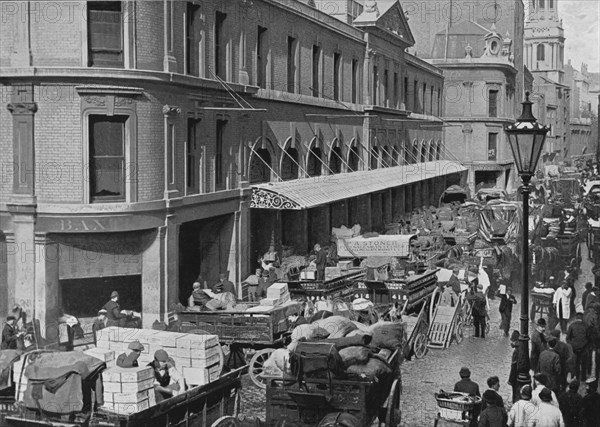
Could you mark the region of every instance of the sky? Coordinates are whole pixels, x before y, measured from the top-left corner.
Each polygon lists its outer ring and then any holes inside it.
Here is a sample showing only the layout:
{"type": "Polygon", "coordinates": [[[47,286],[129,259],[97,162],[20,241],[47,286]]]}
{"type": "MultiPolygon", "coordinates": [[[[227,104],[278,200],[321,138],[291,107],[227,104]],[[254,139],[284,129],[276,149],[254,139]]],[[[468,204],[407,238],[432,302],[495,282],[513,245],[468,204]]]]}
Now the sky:
{"type": "Polygon", "coordinates": [[[600,29],[599,25],[600,15],[600,0],[558,0],[558,5],[559,17],[563,19],[563,26],[565,33],[565,65],[570,58],[573,65],[578,71],[582,62],[587,63],[589,72],[599,72],[600,52],[600,29]]]}

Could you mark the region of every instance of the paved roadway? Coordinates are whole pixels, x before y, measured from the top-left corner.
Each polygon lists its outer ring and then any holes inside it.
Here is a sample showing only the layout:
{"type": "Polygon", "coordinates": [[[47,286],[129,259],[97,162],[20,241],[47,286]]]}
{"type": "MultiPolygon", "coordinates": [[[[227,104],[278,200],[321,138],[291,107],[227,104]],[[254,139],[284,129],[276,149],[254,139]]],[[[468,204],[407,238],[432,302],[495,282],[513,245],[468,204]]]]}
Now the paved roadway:
{"type": "MultiPolygon", "coordinates": [[[[402,420],[402,427],[419,427],[432,426],[437,412],[437,405],[433,394],[441,389],[448,391],[453,390],[454,385],[460,378],[458,372],[462,366],[468,366],[472,373],[472,379],[478,383],[482,392],[487,388],[486,379],[495,375],[501,379],[500,393],[505,401],[510,404],[512,398],[511,388],[506,384],[510,368],[512,349],[509,344],[509,340],[499,328],[500,316],[498,311],[499,299],[490,300],[490,333],[485,339],[473,337],[473,330],[466,328],[464,341],[460,344],[453,343],[447,350],[432,350],[421,360],[414,359],[403,363],[402,370],[403,393],[401,398],[402,420]]],[[[253,385],[249,379],[245,378],[240,412],[246,416],[255,416],[265,420],[265,394],[253,385]]],[[[576,306],[580,304],[585,282],[593,281],[592,266],[587,257],[587,251],[584,244],[583,253],[582,272],[576,283],[576,306]]],[[[520,304],[513,306],[511,329],[519,329],[520,304]]],[[[520,302],[520,292],[514,292],[519,304],[520,302]]]]}

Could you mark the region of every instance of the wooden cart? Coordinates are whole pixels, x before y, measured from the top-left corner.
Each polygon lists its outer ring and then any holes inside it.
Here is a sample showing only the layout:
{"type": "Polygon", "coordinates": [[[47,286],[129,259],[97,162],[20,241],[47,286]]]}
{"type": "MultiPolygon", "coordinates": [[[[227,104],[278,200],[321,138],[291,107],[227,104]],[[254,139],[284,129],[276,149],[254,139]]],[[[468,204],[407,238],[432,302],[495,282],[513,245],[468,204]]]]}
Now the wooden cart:
{"type": "Polygon", "coordinates": [[[547,293],[540,293],[531,291],[530,295],[531,297],[530,320],[535,323],[536,318],[536,314],[547,319],[549,316],[552,309],[553,311],[553,293],[545,294],[547,293]]]}
{"type": "MultiPolygon", "coordinates": [[[[178,314],[182,324],[182,332],[202,332],[218,335],[222,344],[229,346],[230,352],[225,364],[234,367],[247,364],[246,354],[248,349],[255,350],[249,362],[249,372],[251,380],[258,386],[264,388],[266,383],[261,378],[262,366],[276,348],[281,348],[290,332],[291,324],[289,320],[289,316],[300,315],[302,311],[302,304],[297,302],[282,306],[274,307],[266,311],[257,312],[239,311],[184,311],[178,314]]],[[[257,306],[257,303],[249,303],[248,306],[257,306]]]]}
{"type": "Polygon", "coordinates": [[[286,425],[301,427],[312,427],[316,425],[326,417],[335,417],[335,413],[341,413],[352,420],[355,425],[370,427],[375,419],[379,418],[380,423],[384,422],[386,427],[399,427],[401,417],[400,406],[401,382],[399,367],[400,350],[396,350],[387,359],[388,363],[394,370],[390,378],[385,381],[359,377],[335,378],[305,378],[300,385],[295,377],[269,377],[267,383],[267,396],[266,423],[267,427],[286,425]],[[298,394],[302,395],[303,399],[299,399],[298,394]]]}
{"type": "Polygon", "coordinates": [[[431,298],[430,313],[430,317],[431,321],[428,332],[428,348],[446,349],[454,339],[457,343],[462,342],[464,336],[463,309],[461,302],[457,302],[454,307],[448,306],[443,306],[439,303],[440,289],[436,288],[431,298]]]}
{"type": "Polygon", "coordinates": [[[357,280],[365,276],[365,271],[359,268],[355,268],[347,271],[340,276],[322,281],[304,279],[292,281],[278,281],[283,283],[287,283],[290,294],[293,299],[298,300],[315,302],[320,300],[341,298],[340,299],[354,298],[357,280]]]}

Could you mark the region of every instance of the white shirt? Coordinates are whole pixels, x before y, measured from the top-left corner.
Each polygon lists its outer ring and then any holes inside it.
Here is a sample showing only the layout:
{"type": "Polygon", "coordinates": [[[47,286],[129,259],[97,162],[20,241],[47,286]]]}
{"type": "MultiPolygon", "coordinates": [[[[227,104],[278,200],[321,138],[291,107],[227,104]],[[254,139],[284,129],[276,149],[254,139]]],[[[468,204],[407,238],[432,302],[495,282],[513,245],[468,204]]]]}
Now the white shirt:
{"type": "Polygon", "coordinates": [[[528,400],[519,400],[513,405],[508,414],[508,427],[534,427],[533,420],[533,416],[537,410],[537,406],[528,400]]]}
{"type": "Polygon", "coordinates": [[[532,418],[535,427],[565,427],[564,421],[560,409],[549,403],[542,402],[537,406],[538,410],[533,414],[532,418]]]}
{"type": "MultiPolygon", "coordinates": [[[[532,395],[531,402],[538,406],[542,403],[543,403],[539,397],[540,392],[542,391],[545,386],[540,384],[532,391],[532,395]]],[[[559,404],[556,396],[554,392],[555,391],[551,391],[552,396],[552,400],[550,403],[553,407],[559,408],[559,404]]]]}

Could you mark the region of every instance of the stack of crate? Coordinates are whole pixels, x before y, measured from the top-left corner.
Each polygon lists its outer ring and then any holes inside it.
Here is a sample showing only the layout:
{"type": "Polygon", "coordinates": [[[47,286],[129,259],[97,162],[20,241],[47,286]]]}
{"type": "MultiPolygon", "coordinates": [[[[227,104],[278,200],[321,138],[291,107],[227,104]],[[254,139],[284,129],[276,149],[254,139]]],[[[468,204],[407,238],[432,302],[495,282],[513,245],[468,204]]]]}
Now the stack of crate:
{"type": "Polygon", "coordinates": [[[107,368],[111,368],[116,366],[116,360],[115,351],[111,350],[107,350],[100,348],[89,348],[91,349],[84,350],[83,353],[101,360],[106,363],[107,368]]]}
{"type": "Polygon", "coordinates": [[[260,305],[270,306],[274,306],[284,304],[290,300],[290,296],[288,286],[286,283],[275,283],[267,289],[267,297],[260,300],[260,305]]]}
{"type": "Polygon", "coordinates": [[[104,391],[104,402],[103,409],[122,415],[129,415],[146,409],[156,404],[155,394],[153,389],[154,379],[154,370],[150,367],[145,366],[136,368],[128,368],[112,367],[102,372],[102,376],[104,391]]]}
{"type": "Polygon", "coordinates": [[[23,359],[20,358],[13,363],[13,378],[15,385],[15,400],[22,402],[24,397],[26,388],[27,388],[28,380],[24,373],[25,370],[29,363],[23,363],[23,359]]]}
{"type": "Polygon", "coordinates": [[[220,362],[221,352],[217,335],[200,335],[153,330],[111,327],[99,330],[96,337],[98,349],[115,351],[115,359],[122,353],[126,351],[130,343],[137,340],[145,347],[138,360],[138,365],[144,366],[153,361],[154,355],[157,350],[162,349],[166,351],[176,367],[182,374],[189,385],[203,385],[217,379],[220,373],[220,362]]]}

